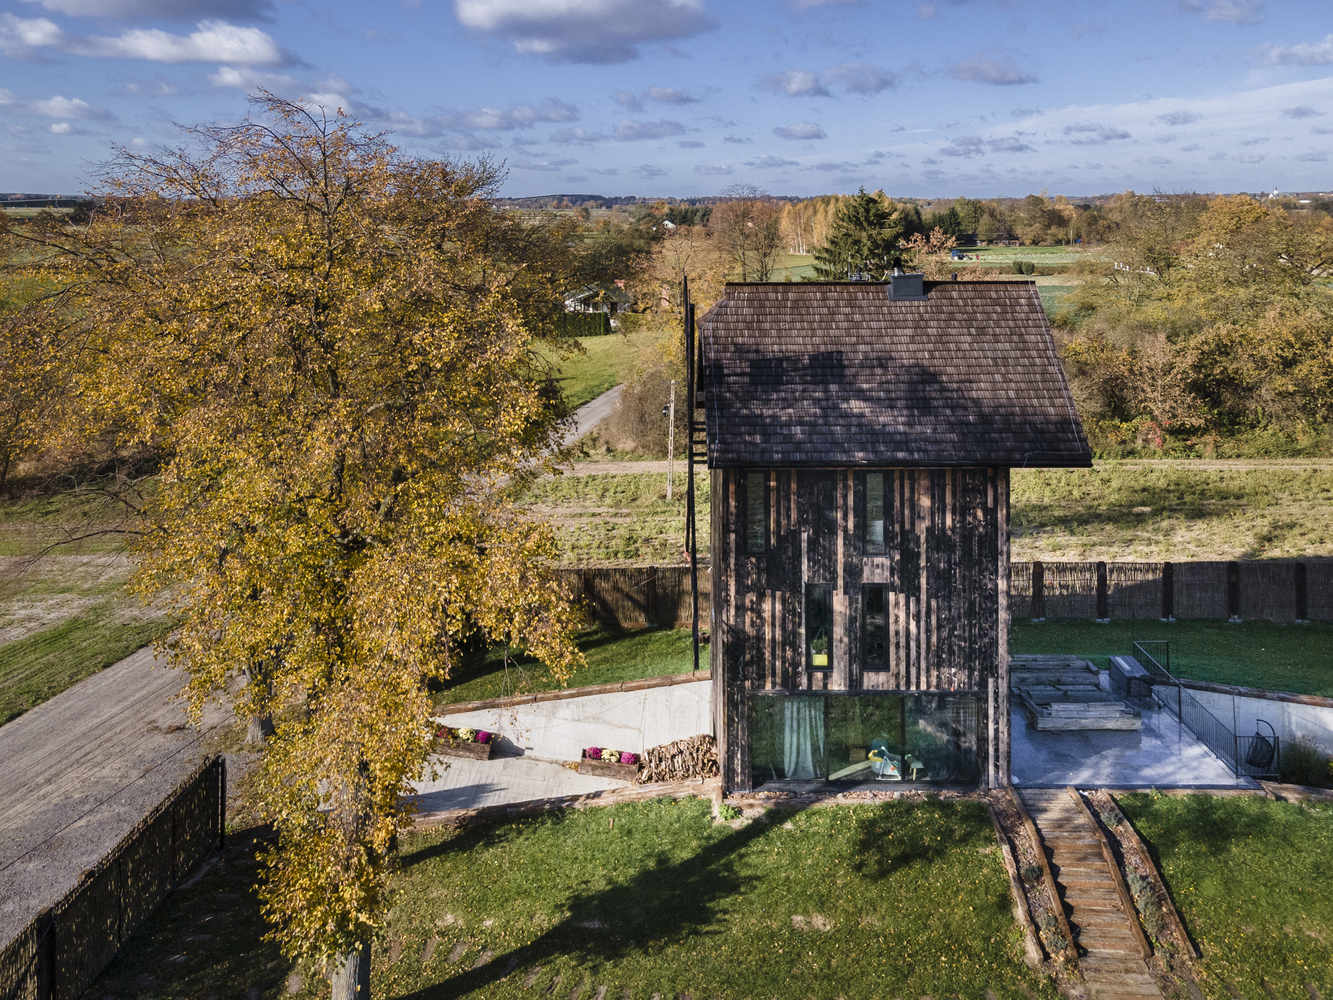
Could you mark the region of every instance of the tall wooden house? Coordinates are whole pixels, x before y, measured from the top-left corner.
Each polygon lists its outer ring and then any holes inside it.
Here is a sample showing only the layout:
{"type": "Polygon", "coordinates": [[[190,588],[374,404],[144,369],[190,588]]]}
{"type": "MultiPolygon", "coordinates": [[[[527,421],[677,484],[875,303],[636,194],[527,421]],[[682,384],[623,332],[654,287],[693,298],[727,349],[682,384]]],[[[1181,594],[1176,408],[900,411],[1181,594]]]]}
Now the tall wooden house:
{"type": "Polygon", "coordinates": [[[1035,287],[1029,282],[924,282],[920,275],[894,275],[889,282],[732,284],[700,322],[697,362],[711,484],[711,664],[715,720],[726,789],[733,790],[781,780],[957,782],[991,788],[1008,782],[1009,725],[1007,660],[1010,468],[1091,465],[1090,454],[1035,287]]]}

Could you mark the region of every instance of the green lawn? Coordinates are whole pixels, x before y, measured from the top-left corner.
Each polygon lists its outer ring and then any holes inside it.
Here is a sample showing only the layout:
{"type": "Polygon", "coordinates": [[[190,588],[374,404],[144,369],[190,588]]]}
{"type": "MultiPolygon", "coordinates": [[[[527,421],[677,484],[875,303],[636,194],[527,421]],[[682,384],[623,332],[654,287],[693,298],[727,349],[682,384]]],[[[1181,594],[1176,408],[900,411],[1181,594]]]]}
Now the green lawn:
{"type": "Polygon", "coordinates": [[[945,995],[980,1000],[988,988],[998,997],[1055,996],[1043,979],[1024,968],[1006,877],[985,807],[972,803],[902,803],[779,814],[739,829],[713,824],[706,801],[662,801],[550,815],[504,826],[433,832],[405,839],[395,915],[386,937],[403,941],[401,961],[377,979],[385,997],[536,997],[558,989],[561,997],[608,986],[606,997],[651,996],[819,998],[945,995]],[[420,961],[427,941],[441,938],[432,963],[420,961]],[[493,953],[489,968],[470,970],[481,952],[493,953]],[[507,980],[495,981],[511,962],[516,965],[507,980]]]}
{"type": "MultiPolygon", "coordinates": [[[[693,669],[691,632],[683,629],[652,629],[616,630],[598,626],[581,633],[577,642],[588,663],[568,681],[568,687],[582,687],[687,672],[693,669]]],[[[553,690],[558,687],[540,664],[520,654],[509,660],[507,671],[503,649],[494,649],[465,656],[459,672],[445,684],[437,696],[437,703],[447,704],[501,697],[514,693],[553,690]]],[[[700,652],[702,669],[707,670],[707,652],[706,648],[700,652]]]]}
{"type": "Polygon", "coordinates": [[[1238,624],[1209,620],[1179,620],[1169,623],[1153,620],[1134,621],[1117,619],[1103,625],[1084,620],[1049,620],[1038,625],[1021,619],[1012,623],[1010,649],[1015,654],[1067,653],[1086,657],[1105,670],[1110,655],[1131,655],[1133,640],[1169,640],[1171,670],[1176,676],[1219,683],[1333,697],[1333,623],[1287,624],[1252,620],[1238,624]]]}
{"type": "Polygon", "coordinates": [[[1253,1000],[1310,1000],[1309,983],[1327,997],[1333,989],[1333,806],[1304,807],[1252,797],[1160,796],[1137,794],[1119,798],[1122,808],[1150,849],[1186,926],[1203,953],[1200,987],[1209,1000],[1243,997],[1253,1000]]]}
{"type": "Polygon", "coordinates": [[[651,343],[655,334],[649,331],[627,334],[614,333],[606,336],[577,338],[587,351],[570,355],[561,365],[561,373],[557,380],[572,410],[590,401],[625,380],[636,360],[639,349],[651,343]]]}
{"type": "MultiPolygon", "coordinates": [[[[706,800],[668,800],[551,814],[500,825],[405,835],[389,924],[376,945],[371,995],[384,998],[561,997],[649,1000],[652,995],[790,1000],[927,996],[987,1000],[1058,1000],[1049,979],[1024,967],[1006,876],[986,810],[977,803],[902,802],[772,814],[749,825],[713,824],[706,800]],[[436,942],[429,963],[421,958],[433,938],[436,942]]],[[[90,995],[129,998],[252,996],[273,1000],[285,996],[292,964],[261,938],[250,839],[232,836],[225,865],[215,865],[196,884],[172,894],[95,985],[90,995]]],[[[301,997],[329,996],[328,985],[307,974],[294,992],[301,997]]]]}
{"type": "Polygon", "coordinates": [[[154,641],[171,629],[171,622],[158,618],[147,620],[127,611],[124,602],[105,601],[84,610],[74,617],[0,647],[0,725],[154,641]]]}
{"type": "Polygon", "coordinates": [[[1308,460],[1162,461],[1098,461],[1092,469],[1013,470],[1012,477],[1012,558],[1016,560],[1196,560],[1333,557],[1333,462],[1308,460]]]}

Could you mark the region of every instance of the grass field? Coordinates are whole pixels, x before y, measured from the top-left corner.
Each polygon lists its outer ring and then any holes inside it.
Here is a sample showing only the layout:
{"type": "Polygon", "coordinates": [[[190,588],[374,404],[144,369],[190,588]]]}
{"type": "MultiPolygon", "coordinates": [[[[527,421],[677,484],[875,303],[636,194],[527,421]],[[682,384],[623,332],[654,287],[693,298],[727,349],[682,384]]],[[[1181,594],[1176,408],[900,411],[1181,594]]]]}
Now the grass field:
{"type": "MultiPolygon", "coordinates": [[[[568,687],[581,687],[672,674],[690,672],[693,668],[691,633],[687,630],[673,629],[614,630],[596,626],[580,634],[578,644],[588,663],[568,681],[568,687]]],[[[439,705],[501,697],[520,691],[531,692],[557,689],[546,669],[526,656],[516,655],[506,664],[503,650],[497,648],[465,656],[458,674],[444,684],[436,699],[439,705]]],[[[707,669],[707,649],[701,653],[702,669],[707,669]]]]}
{"type": "Polygon", "coordinates": [[[1326,460],[1148,461],[1098,461],[1093,469],[1047,470],[1015,470],[1012,474],[1011,553],[1014,560],[1152,560],[1312,558],[1333,556],[1333,463],[1326,460]]]}
{"type": "MultiPolygon", "coordinates": [[[[1333,462],[1266,460],[1196,461],[1105,461],[1088,470],[1013,470],[1012,477],[1011,555],[1014,560],[1169,560],[1333,557],[1333,462]]],[[[633,473],[560,477],[537,483],[522,499],[556,526],[568,565],[679,563],[684,521],[684,485],[670,504],[665,499],[665,473],[633,473]]],[[[698,481],[698,523],[707,525],[708,479],[700,474],[698,481]]]]}
{"type": "Polygon", "coordinates": [[[1136,794],[1119,798],[1120,805],[1148,846],[1188,930],[1203,954],[1199,986],[1209,1000],[1228,1000],[1233,997],[1303,1000],[1333,992],[1333,894],[1328,890],[1333,866],[1333,806],[1305,807],[1253,797],[1159,796],[1136,794]]]}
{"type": "MultiPolygon", "coordinates": [[[[681,564],[683,556],[685,505],[685,475],[682,468],[673,481],[673,500],[666,501],[666,473],[634,473],[555,477],[535,483],[520,500],[536,514],[554,524],[562,547],[561,563],[571,565],[681,564]]],[[[709,476],[701,472],[696,479],[697,516],[700,526],[700,557],[706,555],[709,476]]]]}
{"type": "Polygon", "coordinates": [[[593,399],[625,380],[636,360],[639,349],[650,344],[656,335],[652,330],[627,334],[614,333],[606,336],[577,338],[587,353],[575,353],[568,357],[561,366],[561,373],[557,380],[572,410],[593,399]]]}
{"type": "MultiPolygon", "coordinates": [[[[526,997],[668,997],[729,998],[942,997],[987,1000],[1056,1000],[1048,979],[1024,967],[1006,878],[988,814],[979,803],[902,802],[771,814],[750,824],[714,824],[707,801],[690,798],[557,813],[503,825],[434,831],[403,837],[392,915],[376,951],[372,995],[385,998],[526,997]]],[[[93,988],[93,995],[146,998],[249,994],[273,1000],[282,995],[291,965],[261,940],[246,853],[232,848],[226,865],[213,867],[197,884],[171,896],[93,988]]],[[[328,996],[328,986],[307,976],[297,996],[328,996]]]]}
{"type": "Polygon", "coordinates": [[[1084,620],[1049,620],[1039,625],[1017,619],[1010,627],[1010,652],[1017,654],[1067,653],[1085,657],[1104,670],[1110,655],[1131,655],[1133,640],[1169,640],[1171,672],[1179,677],[1279,691],[1333,697],[1333,623],[1288,624],[1260,621],[1233,624],[1224,621],[1186,620],[1164,623],[1157,620],[1132,621],[1116,619],[1106,625],[1084,620]]]}

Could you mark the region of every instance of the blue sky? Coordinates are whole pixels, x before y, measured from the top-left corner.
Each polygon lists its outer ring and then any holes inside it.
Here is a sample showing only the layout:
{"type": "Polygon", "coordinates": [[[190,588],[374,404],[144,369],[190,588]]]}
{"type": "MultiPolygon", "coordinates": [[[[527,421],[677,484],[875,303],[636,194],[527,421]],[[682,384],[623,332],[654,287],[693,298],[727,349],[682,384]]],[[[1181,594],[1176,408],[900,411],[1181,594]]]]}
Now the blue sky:
{"type": "Polygon", "coordinates": [[[793,196],[880,187],[895,196],[1015,196],[1040,191],[1078,195],[1125,190],[1324,190],[1333,188],[1333,5],[1326,0],[776,0],[390,0],[377,4],[336,0],[0,0],[0,191],[83,192],[114,142],[140,149],[179,141],[174,125],[234,121],[246,113],[245,96],[257,87],[353,113],[413,154],[470,157],[488,153],[508,166],[503,193],[515,196],[558,192],[692,196],[714,194],[739,181],[793,196]]]}

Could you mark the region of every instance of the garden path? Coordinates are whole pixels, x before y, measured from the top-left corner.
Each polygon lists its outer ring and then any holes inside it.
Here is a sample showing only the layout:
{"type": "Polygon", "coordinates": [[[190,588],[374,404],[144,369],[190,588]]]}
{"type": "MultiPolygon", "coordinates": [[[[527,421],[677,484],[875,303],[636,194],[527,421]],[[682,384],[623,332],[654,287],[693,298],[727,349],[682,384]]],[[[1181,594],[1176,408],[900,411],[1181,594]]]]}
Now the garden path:
{"type": "Polygon", "coordinates": [[[1018,792],[1041,836],[1079,946],[1087,953],[1078,962],[1088,989],[1089,1000],[1140,1000],[1163,996],[1145,964],[1137,927],[1137,913],[1126,914],[1099,838],[1068,789],[1023,789],[1018,792]]]}

